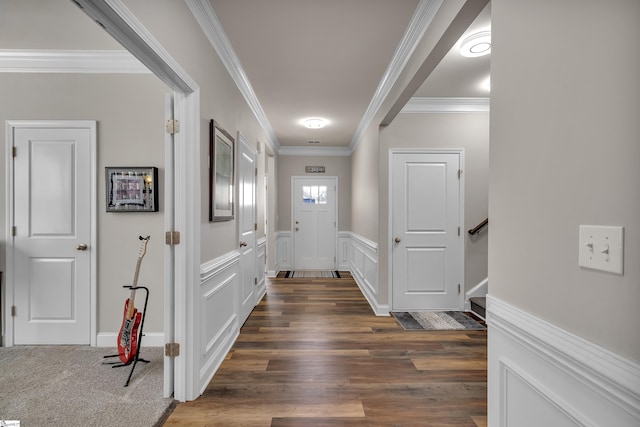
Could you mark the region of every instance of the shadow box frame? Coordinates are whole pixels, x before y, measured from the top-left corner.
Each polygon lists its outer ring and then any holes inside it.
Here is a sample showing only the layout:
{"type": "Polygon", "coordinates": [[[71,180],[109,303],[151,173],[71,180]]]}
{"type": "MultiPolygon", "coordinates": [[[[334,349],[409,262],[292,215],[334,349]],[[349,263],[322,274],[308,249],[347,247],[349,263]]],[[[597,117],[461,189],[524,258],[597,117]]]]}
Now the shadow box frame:
{"type": "Polygon", "coordinates": [[[106,212],[159,212],[157,185],[158,181],[158,168],[149,166],[143,167],[105,167],[106,212]]]}

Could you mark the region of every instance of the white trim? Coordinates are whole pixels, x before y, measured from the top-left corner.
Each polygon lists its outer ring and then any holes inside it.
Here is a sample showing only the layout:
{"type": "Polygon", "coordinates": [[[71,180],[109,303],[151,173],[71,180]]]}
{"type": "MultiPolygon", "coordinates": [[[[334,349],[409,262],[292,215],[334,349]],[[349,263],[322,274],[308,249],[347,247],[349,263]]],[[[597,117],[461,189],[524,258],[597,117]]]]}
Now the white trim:
{"type": "Polygon", "coordinates": [[[465,293],[465,302],[464,311],[471,311],[471,307],[470,298],[477,297],[486,297],[488,290],[488,278],[485,278],[471,289],[465,293]]]}
{"type": "MultiPolygon", "coordinates": [[[[389,190],[388,203],[388,232],[389,236],[388,243],[388,269],[387,274],[388,280],[388,306],[393,309],[393,245],[391,237],[393,230],[393,208],[392,204],[393,198],[392,190],[393,186],[393,158],[395,154],[455,154],[459,155],[459,166],[463,173],[459,180],[459,225],[461,232],[465,229],[464,220],[465,207],[464,203],[465,199],[464,188],[465,178],[465,150],[461,148],[457,149],[453,148],[451,149],[425,148],[427,149],[413,148],[408,149],[400,148],[390,148],[388,158],[388,186],[389,190]]],[[[459,257],[459,277],[461,289],[465,289],[464,275],[465,261],[465,240],[461,234],[460,238],[459,257]]],[[[464,309],[464,292],[460,292],[458,298],[458,308],[464,309]]]]}
{"type": "MultiPolygon", "coordinates": [[[[141,355],[144,356],[144,348],[149,347],[164,347],[165,341],[164,333],[160,332],[144,332],[144,337],[142,341],[142,345],[140,348],[141,355]]],[[[117,348],[117,339],[119,332],[101,332],[97,334],[97,342],[95,347],[117,348]]]]}
{"type": "Polygon", "coordinates": [[[125,5],[121,0],[73,0],[82,10],[86,14],[95,21],[101,24],[104,29],[128,51],[171,88],[182,93],[190,93],[198,89],[198,85],[151,34],[125,5]]]}
{"type": "Polygon", "coordinates": [[[90,345],[96,346],[97,324],[97,173],[97,128],[96,121],[88,120],[7,120],[5,126],[5,216],[5,242],[9,242],[6,247],[5,295],[3,301],[5,301],[4,318],[2,323],[5,335],[2,340],[3,346],[14,346],[14,319],[10,315],[14,297],[14,270],[14,241],[11,230],[14,223],[14,165],[12,151],[14,144],[14,130],[19,127],[24,128],[69,128],[88,129],[90,133],[90,170],[91,189],[90,194],[90,234],[91,244],[94,249],[90,251],[91,262],[90,283],[90,345]]]}
{"type": "Polygon", "coordinates": [[[284,156],[350,156],[351,152],[347,147],[317,147],[295,146],[282,146],[279,151],[279,155],[284,156]]]}
{"type": "Polygon", "coordinates": [[[486,112],[490,112],[490,98],[458,98],[452,97],[448,98],[444,97],[412,97],[399,114],[416,113],[438,113],[455,112],[459,113],[486,112]]]}
{"type": "MultiPolygon", "coordinates": [[[[489,418],[492,426],[505,426],[509,407],[516,406],[527,397],[507,388],[505,376],[513,371],[526,386],[521,389],[543,396],[535,409],[542,417],[546,412],[553,413],[559,409],[568,420],[566,425],[574,425],[572,420],[579,420],[582,425],[640,426],[640,364],[622,357],[608,350],[541,319],[488,294],[487,299],[487,320],[489,327],[489,376],[489,418]]],[[[531,420],[532,425],[541,425],[535,420],[531,420]]]]}
{"type": "Polygon", "coordinates": [[[114,73],[149,74],[152,72],[129,52],[125,50],[69,50],[1,49],[0,54],[0,72],[11,73],[114,73]]]}
{"type": "Polygon", "coordinates": [[[368,127],[403,70],[412,54],[428,28],[442,4],[444,0],[420,0],[420,1],[390,63],[387,68],[366,111],[359,124],[349,146],[350,153],[354,151],[368,127]]]}
{"type": "Polygon", "coordinates": [[[280,144],[272,127],[231,44],[211,4],[208,0],[186,0],[187,5],[209,41],[219,56],[221,60],[251,109],[266,135],[270,144],[277,152],[280,147],[280,144]]]}

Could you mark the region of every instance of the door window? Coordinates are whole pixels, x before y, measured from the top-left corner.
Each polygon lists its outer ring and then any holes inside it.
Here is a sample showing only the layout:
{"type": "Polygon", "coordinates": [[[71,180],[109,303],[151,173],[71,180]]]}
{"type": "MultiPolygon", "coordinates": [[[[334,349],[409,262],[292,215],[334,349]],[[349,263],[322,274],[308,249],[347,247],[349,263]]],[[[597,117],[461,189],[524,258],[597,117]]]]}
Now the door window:
{"type": "Polygon", "coordinates": [[[302,186],[302,190],[303,204],[327,204],[327,186],[321,186],[316,185],[314,186],[302,186]]]}

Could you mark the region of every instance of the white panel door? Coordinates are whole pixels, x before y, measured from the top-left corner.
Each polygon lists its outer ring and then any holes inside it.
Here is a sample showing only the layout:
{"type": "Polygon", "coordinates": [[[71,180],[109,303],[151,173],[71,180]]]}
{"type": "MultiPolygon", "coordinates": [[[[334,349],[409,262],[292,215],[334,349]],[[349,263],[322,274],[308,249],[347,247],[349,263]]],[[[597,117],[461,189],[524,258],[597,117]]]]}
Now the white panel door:
{"type": "Polygon", "coordinates": [[[392,293],[392,310],[408,310],[459,309],[461,301],[459,294],[462,275],[462,256],[459,229],[461,225],[460,171],[460,153],[392,153],[392,160],[392,293]]]}
{"type": "Polygon", "coordinates": [[[294,247],[293,258],[295,270],[334,270],[336,262],[337,230],[336,216],[337,204],[337,178],[312,178],[294,177],[292,196],[294,247]]]}
{"type": "Polygon", "coordinates": [[[256,238],[256,213],[257,205],[256,196],[257,174],[257,154],[255,150],[242,135],[238,134],[239,145],[238,168],[238,219],[240,242],[239,241],[241,278],[240,285],[240,307],[239,311],[240,325],[244,323],[255,306],[256,270],[257,263],[256,238]]]}
{"type": "Polygon", "coordinates": [[[17,128],[14,132],[14,146],[16,150],[14,161],[14,218],[15,232],[13,253],[15,270],[13,276],[15,314],[14,321],[14,344],[91,344],[91,254],[94,244],[91,240],[92,194],[92,132],[96,129],[78,128],[17,128]]]}

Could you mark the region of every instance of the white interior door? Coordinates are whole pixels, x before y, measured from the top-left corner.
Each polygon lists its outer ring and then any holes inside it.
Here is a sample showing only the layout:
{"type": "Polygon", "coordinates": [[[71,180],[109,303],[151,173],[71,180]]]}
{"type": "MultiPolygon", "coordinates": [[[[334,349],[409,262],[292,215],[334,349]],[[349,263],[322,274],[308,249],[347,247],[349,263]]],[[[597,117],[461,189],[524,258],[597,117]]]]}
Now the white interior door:
{"type": "Polygon", "coordinates": [[[337,210],[337,177],[316,178],[293,177],[293,189],[292,194],[294,249],[293,254],[294,270],[334,270],[336,262],[337,230],[336,214],[337,210]]]}
{"type": "Polygon", "coordinates": [[[238,133],[239,148],[238,165],[238,220],[240,243],[239,241],[241,278],[240,289],[240,307],[239,311],[240,325],[244,323],[255,306],[257,278],[256,273],[257,259],[256,244],[257,212],[256,188],[257,182],[257,152],[242,135],[238,133]]]}
{"type": "Polygon", "coordinates": [[[392,310],[458,310],[461,306],[460,287],[462,283],[463,272],[462,239],[460,235],[462,206],[460,173],[461,167],[461,153],[397,153],[392,153],[391,189],[392,194],[392,310]]]}
{"type": "Polygon", "coordinates": [[[36,124],[14,121],[12,131],[13,145],[15,149],[13,187],[13,265],[12,286],[14,293],[14,344],[91,344],[93,278],[92,263],[95,243],[92,237],[93,212],[92,201],[95,182],[95,122],[83,122],[77,127],[71,122],[36,124]]]}

